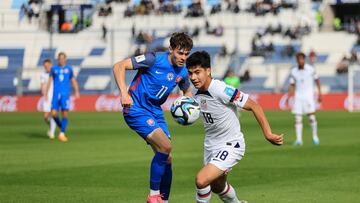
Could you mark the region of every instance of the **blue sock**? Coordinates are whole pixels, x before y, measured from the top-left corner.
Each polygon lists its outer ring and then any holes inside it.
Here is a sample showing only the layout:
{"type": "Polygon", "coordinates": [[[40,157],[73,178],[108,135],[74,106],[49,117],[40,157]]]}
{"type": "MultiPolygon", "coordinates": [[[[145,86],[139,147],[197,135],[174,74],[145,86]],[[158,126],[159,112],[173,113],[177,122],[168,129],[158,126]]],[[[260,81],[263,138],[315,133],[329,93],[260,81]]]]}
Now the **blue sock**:
{"type": "Polygon", "coordinates": [[[160,193],[164,195],[163,198],[163,200],[168,200],[169,198],[171,185],[172,179],[172,164],[170,163],[171,164],[166,164],[165,169],[165,170],[164,174],[161,180],[160,189],[160,193]]]}
{"type": "Polygon", "coordinates": [[[61,124],[60,120],[58,116],[52,118],[55,120],[55,121],[58,127],[61,128],[61,124]]]}
{"type": "Polygon", "coordinates": [[[153,190],[160,190],[160,188],[161,178],[163,177],[165,170],[166,162],[168,158],[169,155],[164,153],[156,152],[154,156],[151,164],[150,175],[150,189],[153,190]]]}
{"type": "Polygon", "coordinates": [[[62,118],[61,128],[61,132],[64,133],[65,133],[66,127],[67,127],[68,119],[66,118],[62,118]]]}

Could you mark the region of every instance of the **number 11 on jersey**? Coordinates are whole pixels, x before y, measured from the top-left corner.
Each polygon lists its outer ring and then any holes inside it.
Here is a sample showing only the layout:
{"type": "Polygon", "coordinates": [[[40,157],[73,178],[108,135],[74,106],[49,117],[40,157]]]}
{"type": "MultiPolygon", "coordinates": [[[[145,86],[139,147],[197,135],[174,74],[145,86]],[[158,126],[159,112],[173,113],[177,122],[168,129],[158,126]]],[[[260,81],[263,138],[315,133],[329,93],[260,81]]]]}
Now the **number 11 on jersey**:
{"type": "Polygon", "coordinates": [[[165,93],[168,89],[168,88],[169,87],[165,86],[162,85],[161,89],[159,91],[156,95],[157,98],[161,98],[165,93]]]}

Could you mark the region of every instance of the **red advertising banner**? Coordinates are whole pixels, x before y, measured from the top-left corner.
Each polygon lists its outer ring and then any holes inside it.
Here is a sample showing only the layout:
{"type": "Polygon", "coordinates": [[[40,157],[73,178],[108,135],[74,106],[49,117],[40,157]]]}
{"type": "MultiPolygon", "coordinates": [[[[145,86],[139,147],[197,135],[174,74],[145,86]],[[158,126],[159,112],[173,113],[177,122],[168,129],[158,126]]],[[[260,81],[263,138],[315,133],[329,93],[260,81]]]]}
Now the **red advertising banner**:
{"type": "MultiPolygon", "coordinates": [[[[70,111],[90,112],[104,112],[121,111],[120,98],[119,96],[107,95],[82,95],[79,99],[71,98],[70,111]]],[[[39,96],[0,96],[0,112],[31,112],[42,111],[43,98],[39,96]]],[[[260,93],[258,94],[251,94],[251,98],[261,105],[264,110],[288,110],[289,108],[286,104],[287,95],[285,94],[260,93]]],[[[317,105],[319,110],[329,110],[342,111],[347,110],[348,102],[347,93],[332,93],[323,95],[322,103],[317,105]]],[[[179,95],[171,95],[166,102],[162,106],[164,110],[169,110],[172,103],[179,95]]],[[[360,110],[360,97],[358,94],[354,100],[354,109],[360,110]]]]}

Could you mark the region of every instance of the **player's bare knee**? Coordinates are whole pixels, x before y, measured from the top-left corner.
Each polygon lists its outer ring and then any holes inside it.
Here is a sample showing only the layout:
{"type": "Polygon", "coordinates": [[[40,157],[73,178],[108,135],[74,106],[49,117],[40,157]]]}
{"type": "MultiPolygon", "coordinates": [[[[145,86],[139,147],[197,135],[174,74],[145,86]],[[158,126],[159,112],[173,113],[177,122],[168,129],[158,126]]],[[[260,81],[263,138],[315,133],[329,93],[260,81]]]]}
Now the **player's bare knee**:
{"type": "Polygon", "coordinates": [[[207,180],[205,180],[207,179],[201,176],[202,175],[197,175],[195,182],[196,182],[196,187],[199,189],[207,187],[209,184],[207,180]]]}
{"type": "Polygon", "coordinates": [[[172,149],[171,143],[169,142],[170,143],[165,143],[160,146],[159,145],[159,150],[161,153],[170,154],[172,149]]]}
{"type": "Polygon", "coordinates": [[[57,117],[57,112],[56,111],[52,111],[51,113],[52,117],[57,117]]]}

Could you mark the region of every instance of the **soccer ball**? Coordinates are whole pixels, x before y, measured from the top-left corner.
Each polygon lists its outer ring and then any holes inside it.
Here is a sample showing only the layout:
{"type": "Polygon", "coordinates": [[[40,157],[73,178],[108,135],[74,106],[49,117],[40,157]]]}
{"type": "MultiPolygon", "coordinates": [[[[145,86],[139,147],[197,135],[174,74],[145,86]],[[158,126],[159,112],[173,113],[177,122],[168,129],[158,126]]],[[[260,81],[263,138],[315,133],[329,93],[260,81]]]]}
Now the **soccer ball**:
{"type": "Polygon", "coordinates": [[[187,96],[182,96],[178,98],[172,103],[170,111],[172,116],[176,122],[182,125],[189,125],[193,123],[199,118],[200,114],[200,107],[198,103],[191,97],[187,96]]]}

